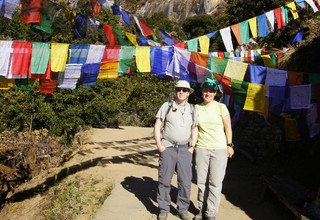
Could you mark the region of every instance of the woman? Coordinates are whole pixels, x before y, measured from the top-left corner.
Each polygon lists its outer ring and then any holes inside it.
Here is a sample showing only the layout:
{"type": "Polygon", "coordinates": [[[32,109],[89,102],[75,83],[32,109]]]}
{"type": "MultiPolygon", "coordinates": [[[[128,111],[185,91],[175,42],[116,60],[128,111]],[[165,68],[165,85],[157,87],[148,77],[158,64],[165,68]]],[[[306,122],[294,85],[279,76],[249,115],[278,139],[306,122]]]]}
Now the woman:
{"type": "Polygon", "coordinates": [[[215,101],[215,98],[219,89],[217,82],[212,79],[206,79],[201,85],[201,90],[203,99],[203,103],[195,106],[198,117],[198,128],[199,132],[196,147],[196,167],[197,175],[198,195],[199,213],[194,219],[199,220],[203,219],[214,220],[219,208],[222,185],[222,182],[224,178],[228,157],[231,158],[234,153],[232,139],[232,132],[230,116],[229,112],[226,106],[222,103],[215,101]]]}

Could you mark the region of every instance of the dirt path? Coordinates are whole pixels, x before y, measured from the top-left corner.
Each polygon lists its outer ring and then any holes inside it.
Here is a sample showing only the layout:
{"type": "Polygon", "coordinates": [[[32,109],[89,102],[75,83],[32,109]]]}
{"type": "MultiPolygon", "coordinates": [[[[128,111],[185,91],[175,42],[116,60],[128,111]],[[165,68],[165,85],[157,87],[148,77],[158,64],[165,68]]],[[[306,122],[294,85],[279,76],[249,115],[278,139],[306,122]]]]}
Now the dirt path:
{"type": "MultiPolygon", "coordinates": [[[[68,162],[64,166],[64,172],[66,176],[79,175],[83,178],[90,178],[93,176],[103,180],[106,184],[111,182],[115,185],[111,194],[105,201],[95,214],[94,219],[99,220],[143,220],[156,219],[157,210],[156,197],[158,156],[152,136],[152,128],[123,127],[120,129],[90,129],[89,139],[75,156],[68,162]]],[[[220,211],[217,219],[220,220],[271,219],[276,220],[290,219],[289,213],[276,200],[272,199],[266,200],[263,196],[264,189],[259,179],[253,166],[240,155],[228,162],[229,163],[224,185],[220,211]]],[[[32,214],[40,201],[39,195],[23,200],[16,204],[15,208],[2,210],[0,214],[0,219],[35,219],[36,213],[32,214]],[[17,211],[20,207],[28,207],[28,210],[17,211]]],[[[172,209],[168,220],[178,219],[177,214],[175,200],[177,193],[176,175],[174,178],[172,192],[172,209]]],[[[191,205],[189,211],[191,216],[197,213],[196,204],[197,187],[193,182],[191,196],[191,205]]],[[[76,220],[90,219],[89,215],[81,215],[76,220]]],[[[28,186],[32,186],[32,181],[28,186]]],[[[18,198],[20,194],[16,194],[18,198]]]]}

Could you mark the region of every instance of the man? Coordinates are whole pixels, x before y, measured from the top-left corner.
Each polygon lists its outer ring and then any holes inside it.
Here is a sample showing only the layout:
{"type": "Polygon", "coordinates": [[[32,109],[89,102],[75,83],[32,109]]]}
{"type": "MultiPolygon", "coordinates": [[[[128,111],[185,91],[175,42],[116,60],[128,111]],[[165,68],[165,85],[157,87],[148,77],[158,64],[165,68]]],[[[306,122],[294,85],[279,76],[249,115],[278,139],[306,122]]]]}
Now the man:
{"type": "Polygon", "coordinates": [[[190,197],[192,174],[192,155],[197,138],[198,132],[195,121],[195,113],[194,106],[188,103],[188,97],[194,90],[192,89],[187,81],[179,80],[175,86],[175,97],[173,101],[165,102],[158,111],[154,128],[154,136],[158,150],[160,153],[158,175],[158,188],[157,199],[160,212],[158,216],[158,220],[166,220],[170,209],[171,200],[170,196],[171,182],[175,170],[177,171],[178,189],[177,208],[179,213],[179,217],[184,220],[189,220],[188,210],[190,202],[190,197]]]}

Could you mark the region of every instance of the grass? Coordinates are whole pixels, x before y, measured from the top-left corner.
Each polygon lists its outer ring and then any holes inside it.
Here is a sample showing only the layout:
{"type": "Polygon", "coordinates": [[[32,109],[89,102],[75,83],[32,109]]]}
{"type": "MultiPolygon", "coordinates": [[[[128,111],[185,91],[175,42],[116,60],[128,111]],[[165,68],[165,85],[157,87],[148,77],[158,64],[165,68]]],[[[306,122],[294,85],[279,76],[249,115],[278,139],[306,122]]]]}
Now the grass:
{"type": "Polygon", "coordinates": [[[113,184],[106,184],[100,179],[95,178],[91,175],[90,178],[81,178],[79,174],[66,179],[56,186],[53,187],[48,193],[47,198],[42,211],[43,219],[51,220],[55,220],[57,219],[62,220],[66,220],[75,219],[77,215],[85,215],[89,218],[93,217],[96,211],[102,204],[106,198],[110,195],[113,188],[113,184]]]}

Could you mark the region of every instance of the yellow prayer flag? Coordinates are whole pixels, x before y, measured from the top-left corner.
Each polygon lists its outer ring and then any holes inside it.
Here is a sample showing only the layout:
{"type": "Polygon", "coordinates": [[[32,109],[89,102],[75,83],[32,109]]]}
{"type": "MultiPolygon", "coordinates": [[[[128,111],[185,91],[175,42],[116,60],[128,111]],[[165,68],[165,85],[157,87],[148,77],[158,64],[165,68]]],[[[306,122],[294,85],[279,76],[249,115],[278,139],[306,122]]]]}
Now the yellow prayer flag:
{"type": "Polygon", "coordinates": [[[132,34],[128,32],[125,32],[126,37],[128,38],[131,43],[135,46],[139,46],[136,40],[136,35],[132,34]]]}
{"type": "Polygon", "coordinates": [[[101,64],[100,70],[97,79],[101,80],[102,79],[114,79],[118,78],[118,71],[119,61],[103,61],[101,64]]]}
{"type": "Polygon", "coordinates": [[[225,70],[224,75],[230,77],[231,79],[235,79],[241,81],[243,81],[248,65],[247,63],[244,63],[232,60],[228,60],[228,62],[225,70]]]}
{"type": "Polygon", "coordinates": [[[299,17],[298,12],[297,11],[295,2],[290,2],[292,3],[288,3],[286,6],[290,9],[290,11],[292,14],[294,19],[300,18],[299,17]]]}
{"type": "Polygon", "coordinates": [[[249,21],[249,25],[252,35],[253,38],[256,38],[257,36],[257,17],[252,17],[254,18],[251,18],[247,21],[249,21]]]}
{"type": "Polygon", "coordinates": [[[0,90],[8,90],[14,86],[15,84],[15,80],[13,79],[0,78],[0,90]]]}
{"type": "Polygon", "coordinates": [[[300,139],[300,135],[298,131],[298,125],[296,119],[291,118],[287,117],[285,117],[285,129],[286,141],[299,141],[300,139]]]}
{"type": "Polygon", "coordinates": [[[148,46],[139,46],[137,47],[136,48],[136,61],[137,67],[140,72],[151,72],[150,57],[150,47],[148,46]]]}
{"type": "Polygon", "coordinates": [[[265,113],[265,109],[266,101],[265,97],[267,89],[268,88],[264,85],[260,84],[255,84],[249,83],[247,94],[244,106],[244,108],[242,109],[257,112],[263,114],[265,113]]]}
{"type": "Polygon", "coordinates": [[[54,72],[64,72],[65,69],[68,56],[68,54],[69,44],[63,43],[51,43],[51,70],[54,72]]]}
{"type": "Polygon", "coordinates": [[[271,58],[270,55],[261,55],[261,57],[263,61],[265,67],[275,68],[273,67],[275,67],[274,63],[273,63],[271,58]]]}
{"type": "Polygon", "coordinates": [[[199,39],[201,53],[208,54],[209,52],[209,48],[210,40],[207,35],[203,35],[203,36],[198,37],[198,41],[199,39]]]}

